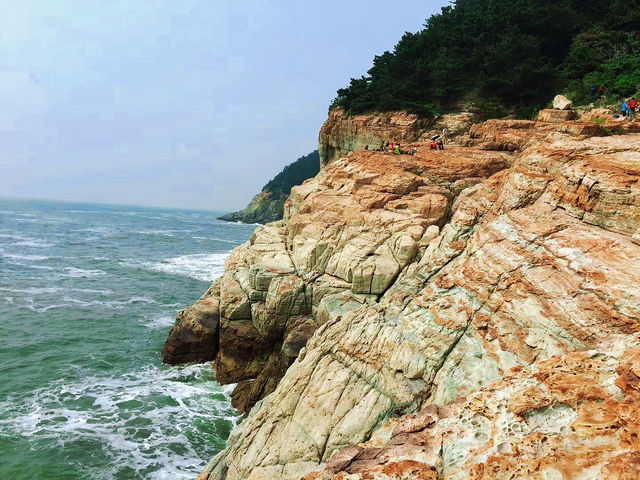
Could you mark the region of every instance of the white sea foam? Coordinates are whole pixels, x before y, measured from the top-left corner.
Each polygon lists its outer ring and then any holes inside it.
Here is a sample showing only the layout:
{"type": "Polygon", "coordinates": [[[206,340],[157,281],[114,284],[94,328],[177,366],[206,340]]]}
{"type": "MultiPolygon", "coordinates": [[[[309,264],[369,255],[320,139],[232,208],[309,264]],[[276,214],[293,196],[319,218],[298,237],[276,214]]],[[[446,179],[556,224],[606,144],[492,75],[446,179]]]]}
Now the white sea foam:
{"type": "Polygon", "coordinates": [[[20,289],[0,287],[0,291],[21,294],[25,294],[34,295],[54,293],[64,290],[62,288],[56,287],[44,287],[42,288],[32,287],[20,289]]]}
{"type": "Polygon", "coordinates": [[[144,324],[147,328],[152,329],[162,329],[174,326],[175,320],[175,316],[173,317],[165,315],[157,315],[145,320],[144,324]]]}
{"type": "Polygon", "coordinates": [[[98,377],[71,365],[70,372],[76,379],[56,380],[27,394],[17,394],[0,401],[0,410],[6,413],[0,421],[0,436],[13,436],[47,438],[63,446],[81,441],[100,443],[113,468],[86,472],[89,478],[114,479],[127,467],[138,473],[148,468],[152,472],[144,478],[159,479],[184,479],[196,477],[202,467],[203,445],[207,437],[195,434],[192,426],[195,421],[206,422],[227,421],[232,427],[238,419],[229,404],[228,389],[221,389],[211,378],[211,365],[207,364],[184,367],[158,367],[150,365],[138,372],[112,377],[98,377]]]}
{"type": "MultiPolygon", "coordinates": [[[[16,240],[20,242],[27,241],[31,241],[35,239],[33,239],[29,237],[25,237],[21,235],[18,235],[14,233],[0,233],[0,239],[5,239],[16,240]]],[[[8,230],[4,230],[2,231],[6,231],[8,230]]]]}
{"type": "Polygon", "coordinates": [[[25,239],[12,244],[14,246],[24,246],[34,248],[48,248],[53,246],[54,244],[46,242],[36,240],[32,239],[25,239]]]}
{"type": "MultiPolygon", "coordinates": [[[[161,235],[170,237],[174,237],[177,232],[176,230],[172,230],[152,229],[146,229],[148,230],[143,230],[135,232],[138,234],[149,235],[161,235]]],[[[181,231],[182,234],[185,231],[181,231]]]]}
{"type": "Polygon", "coordinates": [[[52,258],[52,257],[40,255],[17,254],[12,254],[2,253],[3,257],[15,260],[35,261],[39,261],[46,260],[52,258]]]}
{"type": "Polygon", "coordinates": [[[26,307],[35,312],[40,313],[45,313],[50,310],[59,308],[63,308],[68,306],[68,304],[57,304],[42,306],[37,306],[35,303],[35,299],[31,298],[26,298],[26,307]]]}
{"type": "Polygon", "coordinates": [[[64,291],[65,292],[78,292],[94,294],[106,295],[113,294],[112,290],[106,289],[103,290],[95,289],[67,288],[61,287],[30,287],[19,289],[21,288],[14,288],[0,287],[0,291],[2,291],[19,294],[25,294],[34,295],[55,293],[64,291]]]}
{"type": "Polygon", "coordinates": [[[236,241],[229,240],[216,237],[215,237],[194,236],[193,239],[203,240],[214,241],[236,245],[239,243],[236,241]]]}
{"type": "MultiPolygon", "coordinates": [[[[88,300],[77,298],[67,295],[60,297],[56,296],[54,303],[46,303],[48,298],[43,299],[37,295],[45,294],[49,294],[63,291],[67,292],[80,292],[93,293],[88,289],[48,289],[44,288],[40,289],[35,288],[31,289],[15,290],[0,288],[0,291],[5,291],[22,294],[19,298],[26,308],[38,313],[44,313],[50,310],[60,308],[70,308],[103,307],[109,309],[119,310],[124,309],[133,304],[139,303],[148,304],[157,304],[158,302],[153,299],[142,297],[132,297],[126,300],[117,300],[107,301],[95,299],[88,300]],[[34,297],[26,296],[23,294],[32,294],[37,296],[34,297]]],[[[97,290],[93,292],[99,293],[110,292],[109,290],[101,291],[97,290]]],[[[163,305],[163,307],[173,307],[176,305],[163,305]]]]}
{"type": "Polygon", "coordinates": [[[213,254],[195,254],[176,257],[164,260],[158,263],[142,263],[138,265],[143,268],[154,271],[177,275],[186,276],[200,280],[207,281],[211,281],[221,276],[224,272],[224,262],[230,253],[217,253],[213,254]]]}
{"type": "Polygon", "coordinates": [[[107,275],[107,273],[101,270],[95,269],[84,269],[73,267],[66,267],[64,276],[74,278],[83,278],[94,277],[98,276],[107,275]]]}
{"type": "Polygon", "coordinates": [[[65,295],[62,299],[67,304],[64,306],[73,305],[84,307],[95,306],[102,305],[106,303],[99,300],[93,300],[87,301],[74,298],[65,295]]]}
{"type": "Polygon", "coordinates": [[[97,226],[99,227],[87,227],[87,228],[71,230],[72,232],[83,233],[89,233],[108,234],[112,232],[112,228],[101,226],[97,226]]]}
{"type": "Polygon", "coordinates": [[[219,221],[225,225],[247,226],[263,226],[263,224],[259,223],[246,223],[239,221],[231,221],[221,220],[219,221]]]}

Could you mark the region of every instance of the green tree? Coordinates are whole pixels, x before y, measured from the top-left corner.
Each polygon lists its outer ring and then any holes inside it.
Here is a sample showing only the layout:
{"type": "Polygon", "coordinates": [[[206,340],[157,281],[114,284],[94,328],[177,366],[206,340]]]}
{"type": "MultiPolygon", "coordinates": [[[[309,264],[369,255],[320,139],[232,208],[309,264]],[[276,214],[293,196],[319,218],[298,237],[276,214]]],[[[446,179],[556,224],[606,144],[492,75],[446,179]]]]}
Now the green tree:
{"type": "Polygon", "coordinates": [[[585,100],[589,93],[584,84],[594,78],[603,79],[618,95],[637,89],[638,79],[636,68],[638,45],[636,40],[640,23],[640,0],[616,0],[603,4],[582,0],[458,0],[427,20],[423,30],[415,33],[405,33],[393,50],[375,57],[367,75],[351,81],[348,87],[340,90],[332,106],[341,106],[351,113],[403,109],[426,116],[455,109],[460,102],[472,100],[488,114],[510,110],[522,114],[545,105],[555,93],[570,87],[585,100]]]}

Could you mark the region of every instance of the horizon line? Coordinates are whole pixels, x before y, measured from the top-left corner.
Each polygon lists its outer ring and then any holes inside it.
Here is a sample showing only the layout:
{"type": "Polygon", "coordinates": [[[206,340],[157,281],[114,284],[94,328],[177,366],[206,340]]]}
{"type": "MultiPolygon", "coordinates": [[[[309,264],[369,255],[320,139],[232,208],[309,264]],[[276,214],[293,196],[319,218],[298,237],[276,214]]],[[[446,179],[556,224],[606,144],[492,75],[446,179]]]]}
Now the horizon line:
{"type": "Polygon", "coordinates": [[[157,205],[137,205],[129,203],[116,203],[78,200],[58,199],[35,197],[26,197],[8,196],[0,194],[0,201],[6,200],[23,202],[27,201],[44,202],[59,203],[74,204],[95,205],[119,207],[146,208],[153,209],[173,210],[194,211],[221,214],[231,213],[231,211],[219,210],[213,210],[205,208],[189,208],[173,207],[157,205]]]}

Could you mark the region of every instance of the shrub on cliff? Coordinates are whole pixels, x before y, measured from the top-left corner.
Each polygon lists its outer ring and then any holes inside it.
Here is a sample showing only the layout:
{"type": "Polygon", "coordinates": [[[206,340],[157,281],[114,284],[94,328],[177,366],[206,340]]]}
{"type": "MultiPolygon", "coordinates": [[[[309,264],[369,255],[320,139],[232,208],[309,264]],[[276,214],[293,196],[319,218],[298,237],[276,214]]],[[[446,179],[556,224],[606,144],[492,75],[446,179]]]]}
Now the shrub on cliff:
{"type": "Polygon", "coordinates": [[[458,0],[453,5],[443,7],[441,13],[428,18],[424,29],[416,33],[406,33],[392,51],[375,57],[367,76],[352,80],[348,87],[339,90],[333,105],[340,106],[350,113],[365,113],[371,111],[406,110],[426,116],[453,109],[459,102],[471,100],[488,116],[507,110],[525,114],[545,105],[554,94],[569,87],[586,100],[592,80],[606,84],[614,94],[629,95],[638,87],[638,30],[640,23],[640,0],[616,0],[596,3],[585,0],[458,0]]]}

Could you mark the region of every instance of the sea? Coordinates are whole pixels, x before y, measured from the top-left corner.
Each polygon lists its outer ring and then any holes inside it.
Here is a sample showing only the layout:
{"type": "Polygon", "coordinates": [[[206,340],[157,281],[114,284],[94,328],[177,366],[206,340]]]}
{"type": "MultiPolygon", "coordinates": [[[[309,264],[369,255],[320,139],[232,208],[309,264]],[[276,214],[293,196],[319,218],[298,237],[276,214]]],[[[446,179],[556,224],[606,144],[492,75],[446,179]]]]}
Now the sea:
{"type": "Polygon", "coordinates": [[[215,212],[36,201],[0,199],[0,480],[129,480],[194,479],[208,459],[220,451],[239,417],[230,404],[230,386],[219,386],[211,365],[167,366],[161,362],[161,351],[178,311],[193,303],[223,271],[225,259],[234,247],[248,240],[255,226],[218,221],[215,212]]]}

